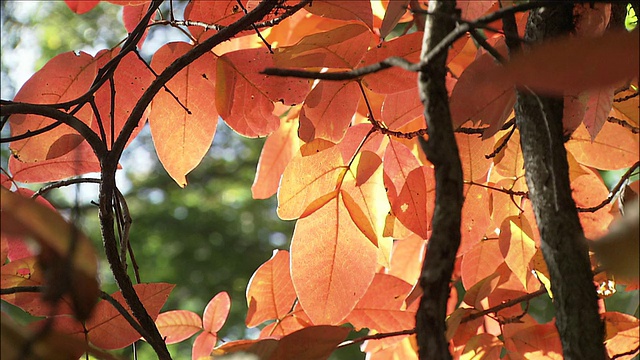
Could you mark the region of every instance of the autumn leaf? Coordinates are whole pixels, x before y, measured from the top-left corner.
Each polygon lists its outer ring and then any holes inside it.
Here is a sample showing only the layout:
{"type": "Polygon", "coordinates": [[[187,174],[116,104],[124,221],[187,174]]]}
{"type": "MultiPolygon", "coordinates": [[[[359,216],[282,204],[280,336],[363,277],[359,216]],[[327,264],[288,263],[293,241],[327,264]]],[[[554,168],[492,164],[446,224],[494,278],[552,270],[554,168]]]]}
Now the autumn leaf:
{"type": "Polygon", "coordinates": [[[527,288],[527,279],[531,270],[529,264],[536,252],[536,246],[533,240],[533,233],[528,221],[524,215],[517,217],[509,217],[504,219],[500,228],[499,241],[500,250],[505,262],[521,282],[524,288],[527,288]]]}
{"type": "Polygon", "coordinates": [[[373,26],[373,14],[370,2],[362,1],[352,3],[339,0],[317,0],[311,5],[306,6],[305,9],[311,13],[330,18],[342,20],[357,20],[372,28],[373,26]]]}
{"type": "Polygon", "coordinates": [[[383,274],[376,274],[368,290],[349,315],[346,320],[354,326],[357,330],[365,328],[384,333],[409,329],[415,326],[415,311],[409,311],[404,308],[404,300],[411,290],[412,286],[402,280],[391,275],[383,274]]]}
{"type": "Polygon", "coordinates": [[[473,246],[463,257],[461,266],[462,282],[466,289],[469,289],[480,280],[485,278],[494,273],[500,264],[504,263],[504,257],[501,255],[498,241],[490,240],[482,241],[473,246]]]}
{"type": "Polygon", "coordinates": [[[361,96],[358,85],[354,82],[342,82],[320,81],[310,92],[305,100],[300,113],[300,126],[298,132],[300,139],[306,142],[310,142],[316,138],[321,138],[336,143],[340,142],[344,136],[346,131],[350,124],[361,96]]]}
{"type": "Polygon", "coordinates": [[[83,14],[91,10],[96,6],[97,6],[100,0],[65,0],[65,2],[71,11],[78,14],[83,14]]]}
{"type": "MultiPolygon", "coordinates": [[[[19,102],[42,104],[53,104],[72,100],[81,96],[89,89],[98,70],[96,61],[92,56],[84,52],[66,52],[56,56],[50,60],[23,85],[15,96],[14,101],[19,102]]],[[[12,153],[23,162],[39,162],[64,155],[77,147],[84,139],[71,128],[66,125],[61,125],[49,131],[45,135],[37,136],[11,142],[10,146],[12,153]]],[[[9,119],[11,136],[15,136],[39,129],[52,124],[56,121],[40,115],[24,114],[14,114],[9,119]]],[[[76,113],[76,117],[83,120],[88,126],[94,122],[93,114],[89,106],[85,106],[76,113]]]]}
{"type": "Polygon", "coordinates": [[[414,284],[416,283],[421,272],[421,267],[426,247],[426,241],[417,235],[415,233],[409,237],[404,239],[394,241],[391,256],[390,266],[385,272],[403,280],[410,284],[414,284]]]}
{"type": "Polygon", "coordinates": [[[247,298],[248,310],[246,320],[247,327],[254,327],[268,320],[274,319],[281,320],[289,313],[296,298],[295,292],[289,271],[290,267],[289,252],[285,250],[275,250],[272,257],[258,268],[251,278],[247,287],[247,298]]]}
{"type": "Polygon", "coordinates": [[[295,290],[301,305],[314,324],[341,324],[366,291],[374,276],[376,263],[376,249],[353,222],[341,196],[337,196],[309,216],[298,220],[293,235],[291,247],[291,274],[295,290]]]}
{"type": "Polygon", "coordinates": [[[187,310],[173,310],[159,314],[155,322],[162,337],[165,341],[166,344],[171,344],[178,343],[192,336],[202,329],[202,320],[198,314],[187,310]]]}
{"type": "Polygon", "coordinates": [[[520,324],[504,324],[505,349],[515,353],[526,355],[527,359],[553,359],[562,360],[562,349],[559,336],[554,323],[538,324],[529,315],[525,315],[520,324]]]}
{"type": "Polygon", "coordinates": [[[622,168],[629,167],[638,161],[639,154],[638,137],[623,127],[606,121],[595,139],[591,142],[591,136],[584,126],[578,127],[566,144],[567,150],[571,152],[579,163],[583,165],[603,170],[614,170],[622,168]]]}
{"type": "Polygon", "coordinates": [[[571,37],[549,41],[534,48],[530,51],[516,56],[508,63],[503,71],[496,70],[487,72],[484,79],[498,82],[509,81],[526,86],[535,91],[546,94],[557,94],[562,95],[563,91],[585,90],[615,85],[619,82],[637,78],[640,66],[639,53],[639,32],[636,28],[634,32],[618,31],[605,32],[601,37],[571,37]]]}
{"type": "Polygon", "coordinates": [[[313,155],[296,157],[292,160],[284,171],[278,193],[278,216],[282,219],[294,219],[312,213],[336,195],[336,190],[340,177],[346,170],[339,147],[332,147],[313,155]]]}
{"type": "Polygon", "coordinates": [[[289,105],[294,105],[303,101],[309,90],[309,86],[306,80],[300,79],[292,80],[282,77],[271,77],[259,73],[267,67],[273,67],[273,56],[261,49],[248,49],[231,52],[223,55],[217,61],[216,97],[215,101],[218,112],[229,126],[242,135],[249,137],[265,136],[275,131],[279,127],[280,121],[273,113],[274,106],[272,102],[277,101],[289,105]]]}
{"type": "Polygon", "coordinates": [[[372,34],[368,28],[359,23],[351,23],[323,32],[310,34],[304,37],[294,45],[278,49],[275,54],[275,64],[277,67],[316,68],[343,68],[350,69],[355,67],[366,52],[369,45],[372,34]]]}
{"type": "Polygon", "coordinates": [[[281,118],[279,128],[267,138],[261,152],[253,185],[251,187],[253,199],[265,199],[270,197],[276,193],[283,173],[287,165],[299,151],[301,143],[297,134],[298,124],[297,115],[300,110],[292,109],[290,114],[281,118]]]}
{"type": "MultiPolygon", "coordinates": [[[[124,26],[128,33],[131,33],[146,14],[149,8],[151,2],[148,0],[142,1],[133,1],[133,3],[140,3],[138,4],[130,4],[123,8],[122,17],[124,26]]],[[[141,48],[148,34],[148,28],[146,28],[142,36],[137,44],[138,48],[141,48]]],[[[151,24],[153,17],[149,21],[151,24]]]]}
{"type": "Polygon", "coordinates": [[[217,334],[205,331],[198,335],[195,340],[192,347],[192,360],[197,360],[210,355],[214,348],[217,341],[217,334]]]}
{"type": "Polygon", "coordinates": [[[617,312],[610,311],[600,314],[604,320],[606,329],[606,335],[605,344],[608,355],[612,357],[619,354],[632,352],[627,356],[619,357],[620,359],[631,360],[638,351],[633,352],[634,349],[637,349],[640,341],[639,319],[634,316],[617,312]]]}
{"type": "Polygon", "coordinates": [[[588,92],[590,93],[587,101],[586,110],[583,121],[591,137],[593,142],[600,131],[607,120],[608,115],[611,110],[613,102],[614,92],[615,91],[614,87],[608,87],[588,92]]]}
{"type": "MultiPolygon", "coordinates": [[[[179,186],[183,187],[187,185],[186,175],[198,165],[211,146],[218,122],[218,114],[211,101],[215,98],[215,82],[216,57],[211,53],[206,53],[176,75],[166,85],[171,92],[162,91],[157,94],[152,103],[152,108],[149,118],[149,122],[154,143],[158,156],[164,167],[179,186]]],[[[189,44],[182,42],[173,42],[165,45],[155,53],[151,63],[156,72],[160,72],[193,47],[189,44]]]]}

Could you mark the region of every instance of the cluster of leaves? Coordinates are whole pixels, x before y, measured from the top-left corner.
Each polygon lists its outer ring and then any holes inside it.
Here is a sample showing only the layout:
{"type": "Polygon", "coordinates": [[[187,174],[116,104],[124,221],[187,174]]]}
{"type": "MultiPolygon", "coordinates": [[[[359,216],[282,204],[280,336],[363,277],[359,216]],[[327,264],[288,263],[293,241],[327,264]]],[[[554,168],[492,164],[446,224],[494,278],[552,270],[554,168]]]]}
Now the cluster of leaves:
{"type": "MultiPolygon", "coordinates": [[[[134,290],[167,344],[182,342],[201,330],[193,345],[193,359],[239,352],[253,353],[264,359],[324,359],[337,347],[361,343],[371,359],[417,358],[414,336],[415,318],[422,291],[418,283],[435,205],[435,172],[417,142],[427,128],[412,66],[421,60],[423,13],[406,11],[413,1],[368,2],[320,1],[285,2],[252,25],[237,29],[238,36],[216,40],[212,52],[199,50],[264,5],[256,1],[190,1],[181,20],[151,16],[160,3],[147,0],[108,1],[123,6],[123,23],[131,37],[122,47],[102,50],[95,55],[67,52],[54,57],[22,87],[12,102],[2,101],[2,116],[9,116],[12,158],[2,180],[2,299],[46,320],[33,325],[33,331],[43,328],[87,341],[71,353],[122,348],[141,338],[152,337],[121,293],[100,295],[96,279],[96,254],[81,233],[39,200],[34,203],[24,198],[32,195],[19,184],[49,182],[93,172],[105,172],[105,161],[128,145],[148,120],[158,157],[169,174],[181,188],[209,149],[220,117],[238,134],[248,137],[266,137],[252,189],[254,199],[265,199],[277,193],[279,218],[297,221],[289,251],[279,250],[255,272],[247,288],[247,327],[265,324],[258,339],[229,342],[216,347],[217,335],[229,312],[230,301],[225,292],[214,296],[201,316],[181,309],[158,314],[173,287],[165,283],[137,284],[134,290]],[[143,45],[149,26],[179,26],[193,41],[164,43],[147,64],[134,49],[143,45]],[[369,329],[371,336],[341,345],[351,330],[369,329]],[[37,240],[41,249],[37,257],[23,244],[24,237],[37,240]],[[370,72],[391,57],[405,66],[370,72]],[[19,290],[44,291],[44,296],[19,290]]],[[[446,44],[451,113],[465,178],[461,244],[453,279],[464,293],[453,288],[448,306],[447,335],[456,358],[561,358],[561,345],[553,322],[540,324],[517,304],[548,293],[548,275],[540,249],[540,239],[524,176],[523,159],[513,113],[516,83],[537,91],[565,97],[564,123],[571,184],[585,235],[592,240],[605,234],[617,210],[598,170],[638,169],[638,31],[610,31],[611,4],[577,5],[575,36],[542,46],[504,65],[495,60],[506,56],[505,36],[490,30],[500,27],[498,1],[460,3],[460,17],[473,25],[446,44]]],[[[632,354],[638,346],[638,318],[603,309],[609,355],[632,354]]],[[[100,1],[65,1],[77,13],[87,12],[100,1]]],[[[126,264],[127,236],[126,221],[120,222],[122,263],[126,264]]],[[[638,287],[636,279],[616,279],[630,291],[638,287]]],[[[517,19],[521,35],[527,16],[521,12],[517,19]]],[[[638,181],[625,186],[638,193],[638,181]]],[[[595,281],[608,283],[606,272],[595,281]]]]}

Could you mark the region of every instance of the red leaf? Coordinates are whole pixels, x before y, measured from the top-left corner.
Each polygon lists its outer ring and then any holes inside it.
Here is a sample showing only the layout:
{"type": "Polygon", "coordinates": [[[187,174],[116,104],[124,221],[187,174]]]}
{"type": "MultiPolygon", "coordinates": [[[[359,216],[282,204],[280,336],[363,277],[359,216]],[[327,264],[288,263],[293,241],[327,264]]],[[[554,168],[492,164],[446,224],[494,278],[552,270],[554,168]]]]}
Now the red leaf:
{"type": "Polygon", "coordinates": [[[526,359],[553,359],[562,360],[562,349],[559,336],[554,323],[550,322],[545,324],[537,324],[528,314],[523,319],[524,322],[519,324],[504,324],[504,329],[505,347],[510,351],[520,354],[526,355],[526,359]]]}
{"type": "MultiPolygon", "coordinates": [[[[420,32],[414,32],[383,43],[378,47],[374,47],[365,54],[361,66],[364,66],[379,62],[391,56],[401,57],[411,62],[418,62],[419,60],[423,34],[420,32]]],[[[399,68],[390,68],[364,77],[363,84],[376,93],[389,94],[406,91],[417,87],[417,80],[415,74],[399,68]]]]}
{"type": "Polygon", "coordinates": [[[431,220],[435,203],[435,189],[433,169],[426,166],[422,166],[411,171],[407,176],[406,181],[399,195],[394,199],[390,198],[391,206],[394,214],[401,223],[424,239],[428,238],[427,232],[430,228],[431,220]]]}
{"type": "MultiPolygon", "coordinates": [[[[181,71],[168,82],[167,86],[178,99],[165,91],[159,92],[153,100],[149,121],[151,131],[158,156],[164,167],[179,186],[184,187],[187,183],[186,175],[198,165],[209,149],[213,140],[218,120],[218,115],[211,103],[215,95],[215,56],[210,52],[205,54],[181,71]]],[[[181,56],[193,48],[192,45],[182,42],[173,42],[163,46],[155,53],[151,65],[159,73],[181,56]]]]}
{"type": "MultiPolygon", "coordinates": [[[[84,94],[90,87],[97,72],[97,63],[91,55],[81,52],[77,55],[73,52],[67,52],[58,55],[49,61],[24,84],[13,100],[19,102],[43,104],[53,104],[74,99],[84,94]]],[[[42,135],[11,142],[10,147],[14,155],[24,162],[39,162],[64,155],[78,146],[82,142],[78,135],[72,128],[62,125],[42,135]],[[50,149],[55,145],[52,153],[50,149]],[[68,136],[61,140],[64,135],[68,136]]],[[[39,129],[54,123],[52,119],[38,115],[16,114],[9,117],[11,135],[15,136],[39,129]]],[[[90,126],[93,121],[93,114],[89,106],[86,106],[74,115],[90,126]]]]}
{"type": "Polygon", "coordinates": [[[83,14],[91,10],[96,6],[97,6],[100,0],[65,0],[65,2],[70,9],[75,13],[79,14],[83,14]]]}
{"type": "Polygon", "coordinates": [[[300,126],[298,131],[300,139],[306,142],[309,142],[316,138],[321,138],[335,143],[340,142],[344,136],[346,131],[350,124],[361,96],[358,85],[354,82],[319,81],[317,85],[312,89],[305,100],[300,113],[300,126]]]}
{"type": "Polygon", "coordinates": [[[374,276],[376,264],[377,250],[353,222],[344,204],[342,197],[338,196],[307,217],[298,220],[293,236],[291,247],[291,273],[294,286],[301,305],[314,324],[340,324],[351,311],[366,291],[374,276]]]}
{"type": "Polygon", "coordinates": [[[289,312],[296,298],[296,296],[290,274],[290,270],[289,252],[284,250],[275,250],[272,257],[258,268],[251,278],[247,287],[247,299],[248,309],[246,321],[247,327],[253,327],[258,325],[265,321],[273,319],[282,320],[289,312]]]}
{"type": "Polygon", "coordinates": [[[364,1],[352,2],[340,0],[316,0],[312,5],[308,5],[304,8],[311,13],[325,17],[341,20],[357,20],[365,24],[370,28],[373,28],[373,14],[370,2],[364,1]]]}
{"type": "Polygon", "coordinates": [[[220,292],[212,298],[205,308],[203,316],[203,330],[216,334],[221,329],[225,322],[229,313],[231,302],[230,298],[227,292],[220,292]]]}
{"type": "Polygon", "coordinates": [[[217,62],[216,105],[220,115],[230,127],[242,135],[249,137],[255,137],[268,135],[279,128],[280,120],[272,113],[274,108],[273,101],[278,101],[288,105],[293,105],[303,101],[308,91],[309,86],[306,80],[299,79],[295,80],[282,77],[271,77],[258,73],[268,67],[273,67],[273,57],[263,49],[249,49],[230,52],[220,57],[217,62]]]}
{"type": "Polygon", "coordinates": [[[416,89],[412,88],[411,89],[386,95],[381,110],[382,121],[389,129],[396,130],[422,115],[424,111],[424,106],[420,100],[418,92],[416,89]]]}
{"type": "Polygon", "coordinates": [[[192,349],[192,360],[197,360],[203,357],[208,357],[213,350],[217,341],[217,335],[206,331],[199,335],[195,340],[192,349]]]}
{"type": "Polygon", "coordinates": [[[280,127],[268,137],[262,149],[252,189],[252,194],[254,199],[265,199],[270,197],[277,192],[281,177],[286,167],[294,156],[299,152],[301,143],[297,134],[298,126],[297,115],[300,110],[292,109],[289,115],[282,117],[280,121],[280,127]]]}
{"type": "Polygon", "coordinates": [[[380,37],[384,38],[389,35],[407,11],[409,2],[409,0],[395,0],[389,1],[380,29],[380,37]]]}
{"type": "Polygon", "coordinates": [[[202,329],[202,320],[199,315],[193,312],[185,310],[172,310],[159,314],[155,322],[161,335],[165,340],[165,344],[171,344],[178,343],[190,337],[194,334],[202,329]]]}
{"type": "Polygon", "coordinates": [[[496,70],[487,72],[484,79],[490,79],[502,83],[506,80],[530,87],[534,91],[546,94],[561,94],[565,91],[578,91],[614,85],[617,83],[638,77],[638,69],[640,68],[639,29],[632,32],[620,31],[610,31],[599,37],[576,37],[564,38],[546,42],[534,48],[529,52],[514,57],[506,66],[504,70],[496,70]]]}
{"type": "MultiPolygon", "coordinates": [[[[139,0],[140,4],[131,4],[123,8],[122,16],[124,25],[127,31],[127,32],[131,33],[146,14],[149,8],[150,0],[145,0],[140,2],[139,0]]],[[[141,48],[147,36],[148,32],[148,28],[146,28],[142,36],[137,44],[138,48],[141,48]]],[[[153,16],[149,21],[149,25],[152,22],[153,16]]]]}
{"type": "Polygon", "coordinates": [[[89,144],[83,141],[78,147],[64,155],[59,157],[42,161],[25,163],[18,160],[14,157],[9,157],[9,169],[15,181],[27,183],[41,183],[59,180],[92,172],[100,172],[100,164],[89,144]]]}

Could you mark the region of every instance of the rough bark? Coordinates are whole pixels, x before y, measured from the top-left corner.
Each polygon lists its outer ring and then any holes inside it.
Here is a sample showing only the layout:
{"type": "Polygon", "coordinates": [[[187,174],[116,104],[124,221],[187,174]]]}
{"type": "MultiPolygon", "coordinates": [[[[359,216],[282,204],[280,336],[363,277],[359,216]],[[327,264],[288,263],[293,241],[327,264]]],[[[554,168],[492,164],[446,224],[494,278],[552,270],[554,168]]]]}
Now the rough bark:
{"type": "MultiPolygon", "coordinates": [[[[460,240],[461,211],[463,202],[463,181],[461,164],[452,125],[445,82],[447,53],[443,52],[425,65],[419,74],[419,88],[421,99],[424,105],[428,134],[428,142],[420,141],[428,159],[434,164],[436,183],[436,204],[432,224],[432,231],[420,278],[420,284],[424,292],[416,317],[416,328],[420,359],[451,359],[445,334],[446,330],[446,305],[450,290],[450,281],[460,240]]],[[[421,58],[424,63],[428,54],[444,37],[454,29],[455,1],[431,1],[429,5],[429,11],[440,15],[431,15],[426,18],[421,58]]]]}
{"type": "MultiPolygon", "coordinates": [[[[564,147],[562,121],[563,99],[537,95],[525,88],[518,91],[515,109],[517,125],[520,131],[526,178],[542,242],[541,247],[550,272],[556,315],[556,325],[560,335],[565,359],[605,359],[604,328],[598,312],[597,298],[590,265],[587,246],[571,192],[566,151],[564,147]]],[[[561,6],[532,10],[526,29],[525,40],[535,43],[568,33],[573,29],[572,4],[561,6]]]]}

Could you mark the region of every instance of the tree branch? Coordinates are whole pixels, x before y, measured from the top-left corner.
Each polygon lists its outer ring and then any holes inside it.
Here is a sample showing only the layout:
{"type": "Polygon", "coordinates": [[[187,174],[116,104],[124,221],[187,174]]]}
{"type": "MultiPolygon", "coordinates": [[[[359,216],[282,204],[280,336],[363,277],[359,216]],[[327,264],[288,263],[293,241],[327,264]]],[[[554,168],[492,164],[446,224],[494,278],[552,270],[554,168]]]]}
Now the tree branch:
{"type": "Polygon", "coordinates": [[[450,291],[450,282],[461,237],[461,214],[463,202],[463,177],[461,163],[452,125],[447,90],[445,85],[447,52],[441,49],[447,38],[454,34],[456,7],[455,1],[430,1],[428,11],[444,16],[428,16],[425,23],[425,30],[421,55],[421,64],[426,64],[421,70],[418,81],[420,96],[425,108],[424,112],[427,123],[428,141],[419,138],[422,148],[430,162],[434,165],[436,202],[432,223],[432,231],[419,280],[423,293],[416,316],[416,328],[420,359],[451,359],[445,334],[446,330],[446,307],[450,291]]]}

